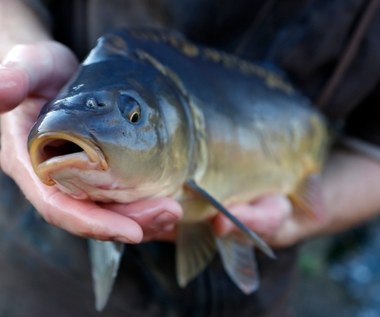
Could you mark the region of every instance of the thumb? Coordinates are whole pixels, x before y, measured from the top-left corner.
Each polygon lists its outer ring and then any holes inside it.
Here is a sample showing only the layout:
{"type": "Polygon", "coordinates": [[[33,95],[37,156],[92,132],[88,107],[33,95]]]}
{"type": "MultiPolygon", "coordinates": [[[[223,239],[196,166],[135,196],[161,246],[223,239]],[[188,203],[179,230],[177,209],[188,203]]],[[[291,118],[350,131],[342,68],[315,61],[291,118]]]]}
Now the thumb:
{"type": "Polygon", "coordinates": [[[72,52],[65,46],[57,42],[50,41],[33,44],[14,46],[8,53],[0,66],[0,113],[7,111],[12,109],[22,102],[27,96],[34,96],[46,98],[50,98],[54,96],[62,85],[66,83],[77,67],[78,63],[76,58],[72,52]]]}

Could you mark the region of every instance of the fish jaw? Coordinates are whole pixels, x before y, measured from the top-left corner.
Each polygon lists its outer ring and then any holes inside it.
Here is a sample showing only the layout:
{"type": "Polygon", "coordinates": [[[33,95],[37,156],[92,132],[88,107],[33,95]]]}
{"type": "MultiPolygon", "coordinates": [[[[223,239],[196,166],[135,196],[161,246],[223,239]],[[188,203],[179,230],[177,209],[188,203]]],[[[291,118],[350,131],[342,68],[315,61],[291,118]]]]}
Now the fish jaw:
{"type": "Polygon", "coordinates": [[[71,168],[90,171],[106,171],[109,169],[108,164],[104,155],[100,148],[91,141],[77,136],[64,133],[55,133],[48,132],[37,136],[29,142],[29,150],[32,166],[35,172],[42,182],[50,186],[56,184],[53,175],[60,171],[66,170],[71,168]]]}
{"type": "Polygon", "coordinates": [[[155,183],[137,184],[119,173],[114,172],[107,161],[103,152],[93,141],[67,133],[58,133],[46,132],[30,139],[29,146],[29,151],[33,169],[42,182],[49,186],[55,186],[60,190],[76,199],[82,200],[87,199],[100,202],[106,202],[129,203],[141,199],[159,195],[164,196],[169,193],[161,191],[155,183]]]}

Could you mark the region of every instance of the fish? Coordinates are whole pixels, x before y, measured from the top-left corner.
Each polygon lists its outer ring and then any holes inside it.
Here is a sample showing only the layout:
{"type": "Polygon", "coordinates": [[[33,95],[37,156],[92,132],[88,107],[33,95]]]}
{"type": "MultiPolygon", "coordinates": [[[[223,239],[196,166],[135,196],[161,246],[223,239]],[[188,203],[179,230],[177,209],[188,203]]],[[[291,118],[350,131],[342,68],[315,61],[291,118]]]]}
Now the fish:
{"type": "MultiPolygon", "coordinates": [[[[176,199],[182,206],[184,215],[177,225],[176,252],[176,274],[179,285],[184,287],[206,268],[215,255],[219,253],[226,272],[235,284],[247,295],[259,288],[259,273],[256,264],[254,246],[273,258],[274,253],[264,240],[234,217],[227,208],[235,203],[249,203],[262,196],[278,193],[286,195],[296,208],[317,217],[325,212],[320,187],[320,177],[329,146],[329,130],[326,120],[307,98],[294,88],[292,84],[273,70],[216,49],[192,43],[182,35],[169,30],[149,29],[117,29],[100,37],[72,79],[56,96],[43,107],[28,137],[28,148],[33,168],[40,180],[47,185],[54,186],[76,199],[87,199],[99,202],[114,202],[126,204],[139,200],[167,196],[176,199]],[[220,212],[225,214],[242,232],[220,237],[215,235],[210,219],[220,212]]],[[[96,306],[99,311],[105,306],[118,270],[123,245],[116,242],[89,241],[96,296],[96,306]]]]}

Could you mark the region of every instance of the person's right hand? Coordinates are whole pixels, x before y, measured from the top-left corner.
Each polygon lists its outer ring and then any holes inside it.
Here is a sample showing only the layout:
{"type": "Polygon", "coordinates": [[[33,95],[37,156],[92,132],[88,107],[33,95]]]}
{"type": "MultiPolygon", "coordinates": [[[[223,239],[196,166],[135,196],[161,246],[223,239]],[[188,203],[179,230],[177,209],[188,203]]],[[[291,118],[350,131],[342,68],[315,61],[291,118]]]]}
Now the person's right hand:
{"type": "Polygon", "coordinates": [[[49,187],[41,183],[32,169],[27,149],[27,138],[30,130],[43,104],[56,95],[58,91],[67,81],[77,68],[78,64],[76,59],[70,50],[61,44],[51,41],[29,45],[15,46],[6,56],[0,68],[0,112],[4,113],[1,118],[1,150],[0,154],[1,166],[4,172],[14,179],[27,198],[46,221],[77,235],[89,238],[104,240],[114,240],[130,243],[140,243],[144,238],[149,239],[157,233],[171,228],[182,215],[182,207],[175,201],[168,198],[153,199],[120,206],[111,210],[104,206],[88,201],[75,200],[53,187],[49,187]]]}

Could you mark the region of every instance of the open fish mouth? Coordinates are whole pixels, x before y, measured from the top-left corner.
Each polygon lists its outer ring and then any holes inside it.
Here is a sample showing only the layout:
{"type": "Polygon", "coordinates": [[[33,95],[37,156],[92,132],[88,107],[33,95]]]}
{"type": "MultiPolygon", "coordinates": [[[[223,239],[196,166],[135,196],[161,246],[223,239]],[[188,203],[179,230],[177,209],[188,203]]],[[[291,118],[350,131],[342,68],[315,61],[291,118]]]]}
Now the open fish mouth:
{"type": "Polygon", "coordinates": [[[86,170],[108,170],[108,165],[103,153],[99,147],[91,141],[77,136],[64,133],[45,133],[33,139],[29,144],[29,150],[32,166],[35,172],[42,182],[48,185],[54,185],[55,183],[51,176],[55,171],[67,168],[76,168],[86,170]]]}

